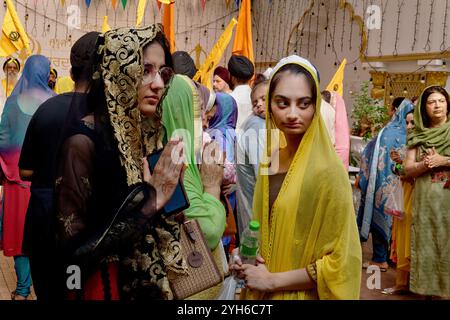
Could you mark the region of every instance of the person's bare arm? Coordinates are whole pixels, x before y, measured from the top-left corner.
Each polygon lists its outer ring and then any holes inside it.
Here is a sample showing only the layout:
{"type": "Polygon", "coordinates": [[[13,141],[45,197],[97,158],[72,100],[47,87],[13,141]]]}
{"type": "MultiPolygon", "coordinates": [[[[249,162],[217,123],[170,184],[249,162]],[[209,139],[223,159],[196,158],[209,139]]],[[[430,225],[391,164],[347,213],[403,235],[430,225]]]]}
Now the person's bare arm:
{"type": "Polygon", "coordinates": [[[405,175],[413,178],[418,177],[429,171],[429,169],[424,160],[417,162],[416,159],[416,148],[412,149],[408,149],[407,151],[406,156],[404,163],[404,167],[405,175]]]}
{"type": "Polygon", "coordinates": [[[33,170],[20,169],[19,172],[20,176],[23,181],[31,181],[33,176],[33,170]]]}

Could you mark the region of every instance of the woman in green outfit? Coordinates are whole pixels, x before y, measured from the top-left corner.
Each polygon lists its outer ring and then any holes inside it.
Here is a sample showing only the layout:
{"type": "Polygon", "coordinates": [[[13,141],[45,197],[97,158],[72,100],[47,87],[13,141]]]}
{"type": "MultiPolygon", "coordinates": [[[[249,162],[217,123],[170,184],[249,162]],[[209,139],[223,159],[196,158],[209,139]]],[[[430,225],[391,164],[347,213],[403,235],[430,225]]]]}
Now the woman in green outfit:
{"type": "Polygon", "coordinates": [[[425,89],[414,112],[415,129],[408,139],[408,149],[405,164],[405,171],[407,175],[415,178],[415,187],[413,195],[413,220],[411,234],[411,260],[410,291],[420,294],[430,296],[450,297],[450,259],[448,254],[450,250],[450,243],[449,239],[450,229],[450,147],[449,95],[443,87],[433,86],[425,89]]]}

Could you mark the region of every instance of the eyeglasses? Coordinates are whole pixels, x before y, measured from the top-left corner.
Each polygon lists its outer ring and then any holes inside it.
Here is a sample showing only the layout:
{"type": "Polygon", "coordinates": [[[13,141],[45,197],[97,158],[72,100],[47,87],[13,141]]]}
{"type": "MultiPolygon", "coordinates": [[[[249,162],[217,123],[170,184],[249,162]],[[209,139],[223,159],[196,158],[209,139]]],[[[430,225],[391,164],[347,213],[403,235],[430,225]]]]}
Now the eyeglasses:
{"type": "Polygon", "coordinates": [[[163,67],[158,70],[157,70],[155,66],[151,64],[145,64],[144,67],[144,73],[142,83],[144,85],[150,84],[155,80],[158,73],[165,86],[169,84],[170,81],[174,74],[174,70],[169,67],[163,67]]]}

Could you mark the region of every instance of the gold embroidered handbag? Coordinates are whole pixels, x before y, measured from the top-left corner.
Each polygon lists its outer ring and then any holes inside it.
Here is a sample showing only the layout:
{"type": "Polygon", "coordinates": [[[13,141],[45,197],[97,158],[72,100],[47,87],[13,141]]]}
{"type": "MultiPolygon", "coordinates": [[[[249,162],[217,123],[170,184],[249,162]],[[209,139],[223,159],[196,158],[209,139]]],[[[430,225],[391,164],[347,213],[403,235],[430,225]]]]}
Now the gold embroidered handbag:
{"type": "Polygon", "coordinates": [[[175,299],[181,300],[219,284],[222,280],[222,276],[207,244],[199,224],[197,220],[185,220],[181,227],[180,238],[181,250],[188,267],[188,272],[184,275],[178,275],[174,278],[170,280],[171,288],[175,299]]]}

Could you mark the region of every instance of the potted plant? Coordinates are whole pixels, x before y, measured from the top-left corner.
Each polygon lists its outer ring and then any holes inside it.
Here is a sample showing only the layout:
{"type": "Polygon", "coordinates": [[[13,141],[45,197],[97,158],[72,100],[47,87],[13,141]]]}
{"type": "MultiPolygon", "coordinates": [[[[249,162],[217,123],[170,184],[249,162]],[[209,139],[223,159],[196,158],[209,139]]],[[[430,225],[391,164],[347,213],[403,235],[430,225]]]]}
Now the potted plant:
{"type": "Polygon", "coordinates": [[[385,125],[389,119],[386,109],[383,104],[382,100],[371,98],[369,91],[369,82],[363,82],[360,91],[353,93],[352,96],[353,100],[352,113],[351,117],[353,121],[352,131],[352,135],[363,137],[365,141],[372,139],[381,129],[385,125]]]}
{"type": "Polygon", "coordinates": [[[351,117],[353,121],[352,127],[351,146],[351,157],[353,166],[359,167],[360,156],[365,146],[369,140],[376,136],[376,135],[387,122],[389,118],[387,111],[383,104],[382,100],[372,98],[370,95],[369,86],[369,82],[363,82],[359,91],[352,94],[353,102],[351,117]]]}

